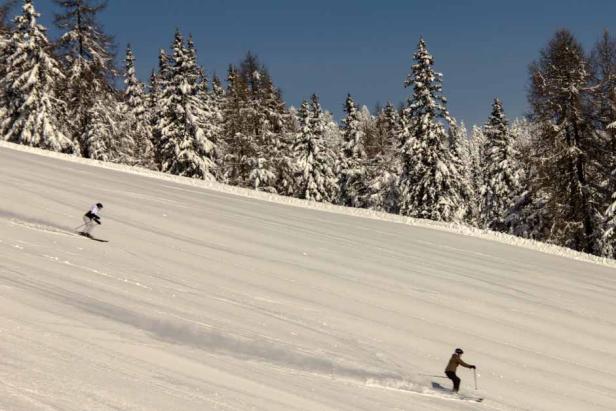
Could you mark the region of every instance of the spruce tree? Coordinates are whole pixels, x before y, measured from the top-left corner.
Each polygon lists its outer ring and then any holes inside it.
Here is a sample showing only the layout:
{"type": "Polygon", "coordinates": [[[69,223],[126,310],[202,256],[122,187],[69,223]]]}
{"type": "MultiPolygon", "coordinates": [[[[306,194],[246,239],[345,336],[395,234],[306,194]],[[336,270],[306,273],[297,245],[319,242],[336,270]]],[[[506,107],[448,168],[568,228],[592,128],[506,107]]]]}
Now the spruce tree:
{"type": "Polygon", "coordinates": [[[73,153],[78,149],[67,136],[58,119],[62,111],[64,103],[57,97],[58,81],[64,77],[58,63],[53,56],[46,34],[46,29],[37,23],[38,15],[31,0],[25,0],[21,14],[15,18],[15,29],[8,41],[6,60],[6,73],[0,81],[0,86],[6,97],[6,111],[2,118],[1,130],[5,139],[12,142],[67,153],[73,153]]]}
{"type": "MultiPolygon", "coordinates": [[[[10,53],[7,46],[8,46],[10,33],[10,26],[8,20],[8,16],[10,8],[10,4],[4,3],[0,6],[0,79],[5,78],[6,74],[7,57],[10,53]]],[[[5,90],[0,89],[0,125],[3,122],[6,115],[9,98],[6,94],[5,90]]],[[[0,140],[4,139],[3,138],[2,134],[0,134],[0,140]]]]}
{"type": "Polygon", "coordinates": [[[224,116],[223,112],[225,96],[225,92],[220,79],[215,72],[212,79],[212,87],[208,94],[208,101],[211,126],[215,135],[216,151],[215,157],[216,165],[216,180],[223,182],[224,180],[224,160],[228,151],[224,137],[223,131],[224,129],[224,116]]]}
{"type": "Polygon", "coordinates": [[[599,242],[599,253],[605,256],[615,257],[614,251],[616,248],[614,231],[616,219],[615,214],[616,205],[614,205],[616,190],[616,124],[614,120],[616,116],[616,39],[606,30],[596,44],[591,54],[590,64],[593,84],[591,98],[593,121],[593,125],[602,142],[602,148],[600,158],[601,167],[597,173],[600,180],[599,187],[603,201],[600,209],[605,210],[604,216],[601,226],[601,238],[599,242]]]}
{"type": "Polygon", "coordinates": [[[249,52],[241,62],[239,67],[232,66],[229,71],[227,92],[225,97],[224,112],[225,122],[224,133],[231,169],[228,173],[231,183],[272,192],[276,191],[281,184],[282,150],[283,140],[288,122],[288,114],[280,92],[275,86],[267,69],[259,60],[257,56],[249,52]],[[253,177],[264,173],[269,176],[275,176],[273,180],[253,177]]]}
{"type": "Polygon", "coordinates": [[[550,216],[549,226],[542,229],[549,234],[545,240],[589,253],[596,249],[600,216],[600,192],[597,186],[596,174],[598,156],[597,149],[602,145],[591,123],[589,109],[587,105],[589,80],[588,64],[582,47],[569,31],[563,30],[557,32],[546,48],[541,52],[540,57],[531,67],[531,85],[529,97],[533,118],[540,124],[533,155],[537,165],[537,177],[533,182],[534,192],[545,194],[547,201],[546,206],[550,216]]]}
{"type": "MultiPolygon", "coordinates": [[[[68,117],[66,121],[70,124],[73,138],[80,143],[84,143],[87,133],[91,137],[93,133],[97,133],[91,121],[90,115],[101,110],[110,103],[110,95],[115,92],[112,85],[115,72],[114,63],[113,42],[112,38],[104,33],[97,19],[98,14],[106,8],[106,2],[99,0],[54,0],[63,10],[63,14],[57,14],[55,19],[56,25],[63,33],[58,42],[57,47],[60,53],[65,75],[62,87],[64,99],[68,102],[68,117]],[[97,98],[103,101],[97,102],[97,98]]],[[[82,155],[90,158],[89,144],[81,144],[82,155]]],[[[114,114],[110,113],[101,117],[112,118],[114,114]]],[[[115,125],[108,125],[107,128],[115,128],[115,125]]],[[[103,120],[99,115],[97,121],[103,120]]],[[[111,136],[115,138],[120,136],[111,136]]]]}
{"type": "Polygon", "coordinates": [[[373,158],[380,155],[384,155],[387,157],[393,157],[399,146],[399,138],[401,134],[401,120],[398,112],[391,102],[388,102],[378,116],[376,121],[377,135],[378,136],[373,145],[367,149],[368,158],[373,158]]]}
{"type": "Polygon", "coordinates": [[[175,36],[173,47],[173,64],[169,81],[163,92],[161,105],[165,110],[157,126],[160,133],[160,151],[161,171],[183,176],[202,179],[214,179],[215,165],[213,159],[215,145],[205,134],[203,121],[204,115],[202,106],[198,96],[198,87],[194,73],[197,71],[194,58],[185,46],[181,33],[177,31],[175,36]]]}
{"type": "Polygon", "coordinates": [[[590,64],[591,80],[593,84],[593,88],[591,98],[593,106],[593,113],[597,128],[602,132],[606,133],[609,138],[608,145],[608,149],[613,151],[616,146],[616,131],[609,127],[616,117],[616,39],[606,29],[600,39],[596,44],[591,54],[590,64]]]}
{"type": "Polygon", "coordinates": [[[526,119],[517,119],[513,124],[510,131],[514,136],[514,153],[517,153],[517,161],[519,168],[520,193],[516,197],[505,219],[510,232],[517,236],[543,241],[549,237],[551,216],[547,207],[548,197],[546,193],[537,182],[539,178],[539,162],[534,158],[537,142],[540,138],[541,125],[526,119]]]}
{"type": "Polygon", "coordinates": [[[445,106],[446,99],[442,96],[441,75],[433,70],[433,59],[427,49],[425,42],[422,38],[414,55],[415,63],[405,83],[406,87],[413,86],[413,93],[409,98],[403,113],[406,125],[402,133],[402,142],[401,157],[402,171],[399,184],[399,210],[401,214],[419,218],[425,218],[440,221],[461,221],[465,213],[460,195],[459,183],[462,179],[455,165],[447,143],[447,134],[443,123],[449,119],[445,106]]]}
{"type": "Polygon", "coordinates": [[[223,108],[223,133],[225,145],[224,172],[223,181],[229,184],[247,187],[250,186],[249,177],[253,163],[256,157],[257,147],[256,141],[251,137],[250,130],[251,116],[249,116],[250,110],[248,101],[249,97],[248,85],[235,66],[230,65],[228,70],[226,91],[223,108]]]}
{"type": "Polygon", "coordinates": [[[154,168],[154,148],[152,142],[152,130],[150,124],[150,119],[146,101],[144,87],[137,77],[135,69],[135,58],[130,46],[127,47],[125,62],[125,77],[124,81],[125,85],[124,100],[122,110],[127,131],[133,147],[131,151],[134,158],[133,162],[142,166],[150,168],[154,168]]]}
{"type": "Polygon", "coordinates": [[[481,194],[482,198],[480,223],[482,227],[498,231],[507,231],[505,219],[508,213],[520,191],[519,171],[517,161],[517,154],[514,150],[514,141],[506,120],[502,105],[499,99],[495,99],[490,117],[485,127],[485,142],[482,150],[483,178],[483,184],[481,188],[481,194]]]}
{"type": "Polygon", "coordinates": [[[391,103],[387,103],[385,107],[378,115],[376,124],[377,136],[372,145],[367,150],[369,161],[366,179],[366,189],[363,201],[365,207],[379,211],[397,213],[397,197],[396,192],[398,184],[398,178],[401,172],[398,153],[399,147],[399,140],[402,129],[402,122],[398,112],[391,103]]]}
{"type": "MultiPolygon", "coordinates": [[[[611,201],[605,213],[605,218],[603,224],[601,238],[599,244],[599,253],[605,257],[616,258],[616,191],[613,191],[610,199],[611,201]]],[[[616,120],[607,126],[607,129],[611,132],[616,133],[616,120]]],[[[612,170],[611,177],[612,179],[616,178],[616,168],[612,170]]]]}
{"type": "Polygon", "coordinates": [[[338,187],[334,171],[334,165],[335,159],[324,138],[326,120],[319,103],[317,96],[313,95],[310,103],[304,100],[298,114],[300,130],[293,148],[293,155],[296,162],[295,168],[298,173],[297,191],[296,195],[300,198],[320,202],[333,202],[337,198],[338,187]]]}
{"type": "Polygon", "coordinates": [[[476,222],[478,226],[481,218],[481,203],[482,205],[481,189],[484,185],[483,174],[483,159],[482,155],[485,142],[485,135],[481,126],[474,125],[471,132],[470,138],[468,142],[469,168],[469,173],[471,192],[471,208],[472,221],[476,222]]]}
{"type": "Polygon", "coordinates": [[[288,108],[288,114],[285,125],[285,130],[281,136],[280,141],[280,147],[276,161],[277,173],[276,190],[278,194],[289,196],[294,196],[298,190],[298,173],[296,169],[297,164],[294,158],[294,149],[300,130],[297,110],[293,107],[288,108]]]}
{"type": "Polygon", "coordinates": [[[134,164],[134,142],[132,136],[132,130],[129,129],[129,124],[125,121],[126,117],[123,109],[114,95],[110,94],[105,94],[93,100],[93,104],[86,113],[89,119],[83,138],[83,144],[90,158],[102,161],[126,164],[134,164]]]}
{"type": "Polygon", "coordinates": [[[169,109],[167,105],[171,102],[165,98],[164,93],[169,90],[169,84],[171,77],[171,68],[166,50],[161,49],[159,53],[158,64],[158,71],[152,73],[150,80],[148,99],[148,105],[150,121],[150,127],[152,131],[152,142],[154,149],[154,162],[157,169],[161,170],[162,156],[162,137],[163,131],[160,127],[164,117],[169,109]]]}
{"type": "Polygon", "coordinates": [[[212,144],[213,149],[207,156],[213,163],[209,170],[218,181],[221,177],[221,172],[218,165],[221,163],[222,155],[219,149],[219,145],[222,140],[222,116],[220,99],[223,97],[220,94],[221,90],[214,84],[214,89],[210,91],[205,68],[199,65],[197,59],[197,52],[191,36],[187,43],[187,57],[190,69],[189,80],[195,84],[195,95],[196,99],[195,103],[198,107],[200,114],[198,121],[203,131],[204,138],[212,144]]]}
{"type": "Polygon", "coordinates": [[[360,114],[350,94],[348,94],[345,104],[345,110],[346,116],[343,121],[342,126],[342,134],[343,142],[340,161],[340,170],[339,174],[340,190],[340,198],[339,203],[345,206],[358,207],[362,206],[361,198],[364,192],[364,188],[366,172],[365,162],[367,157],[364,143],[365,139],[365,134],[362,128],[360,114]]]}
{"type": "Polygon", "coordinates": [[[455,188],[460,199],[459,208],[459,214],[463,221],[471,225],[477,225],[476,215],[478,206],[474,201],[475,198],[472,189],[471,159],[469,142],[467,130],[463,122],[460,125],[451,115],[448,121],[449,127],[447,131],[448,135],[448,150],[450,155],[452,166],[459,173],[459,179],[456,183],[455,188]]]}

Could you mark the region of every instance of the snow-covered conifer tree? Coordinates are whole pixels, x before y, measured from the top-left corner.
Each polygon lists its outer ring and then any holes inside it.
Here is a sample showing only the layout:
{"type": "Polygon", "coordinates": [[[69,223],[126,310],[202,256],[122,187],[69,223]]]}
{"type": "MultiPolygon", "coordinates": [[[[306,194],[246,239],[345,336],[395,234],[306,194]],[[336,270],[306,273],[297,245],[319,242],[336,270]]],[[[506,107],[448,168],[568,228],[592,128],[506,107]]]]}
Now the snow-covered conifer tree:
{"type": "Polygon", "coordinates": [[[423,37],[414,56],[415,62],[405,83],[407,87],[412,85],[414,90],[408,101],[403,113],[407,124],[402,133],[402,171],[399,184],[399,211],[404,215],[441,221],[461,221],[466,213],[460,197],[460,182],[462,178],[452,159],[447,142],[447,133],[442,122],[450,119],[445,107],[446,99],[441,95],[441,74],[433,71],[433,59],[426,47],[423,37]]]}
{"type": "MultiPolygon", "coordinates": [[[[602,233],[598,248],[599,253],[605,257],[616,258],[616,191],[614,191],[611,196],[611,203],[606,210],[602,228],[602,233]]],[[[616,120],[607,126],[607,129],[616,135],[616,120]]],[[[611,179],[616,179],[616,169],[613,169],[611,175],[611,179]]]]}
{"type": "Polygon", "coordinates": [[[616,257],[616,236],[614,230],[616,226],[616,205],[614,204],[616,191],[616,122],[613,122],[616,118],[616,38],[606,30],[605,30],[593,49],[591,54],[590,65],[593,89],[590,100],[593,114],[593,126],[602,143],[599,165],[594,173],[594,178],[600,179],[599,188],[602,198],[601,210],[606,210],[601,226],[601,233],[597,251],[604,256],[616,257]]]}
{"type": "Polygon", "coordinates": [[[89,118],[83,138],[83,144],[90,158],[102,161],[126,164],[134,164],[134,143],[131,132],[128,128],[128,124],[125,120],[125,114],[123,109],[116,98],[111,94],[106,94],[94,100],[92,105],[86,114],[89,118]]]}
{"type": "Polygon", "coordinates": [[[205,133],[202,121],[204,117],[203,109],[197,95],[197,85],[193,76],[196,70],[194,60],[184,45],[183,37],[178,30],[175,36],[173,47],[173,64],[169,81],[161,97],[165,100],[162,104],[166,111],[162,115],[157,126],[160,133],[160,153],[161,171],[188,177],[212,180],[215,164],[212,158],[215,148],[214,143],[208,139],[205,133]]]}
{"type": "Polygon", "coordinates": [[[224,112],[225,90],[219,77],[214,73],[212,80],[212,87],[208,94],[208,101],[211,125],[216,136],[215,141],[216,148],[215,152],[216,172],[215,176],[218,181],[225,182],[225,170],[224,161],[227,155],[228,149],[224,136],[224,112]]]}
{"type": "Polygon", "coordinates": [[[513,136],[509,129],[500,99],[495,99],[490,117],[484,129],[485,141],[482,151],[483,162],[481,194],[482,198],[480,218],[480,223],[482,227],[498,231],[507,231],[505,220],[510,208],[514,205],[515,200],[520,193],[519,167],[517,163],[517,155],[514,150],[514,143],[513,136]]]}
{"type": "Polygon", "coordinates": [[[393,156],[394,152],[399,146],[398,142],[401,132],[401,122],[399,114],[391,102],[388,102],[382,110],[377,115],[375,127],[376,128],[375,139],[369,142],[366,151],[369,159],[382,155],[393,156]]]}
{"type": "Polygon", "coordinates": [[[470,202],[471,208],[471,217],[472,221],[478,224],[480,217],[482,197],[481,196],[481,187],[483,186],[482,157],[482,153],[485,140],[482,126],[473,125],[468,144],[468,175],[470,180],[471,194],[471,198],[470,202]]]}
{"type": "Polygon", "coordinates": [[[227,88],[223,108],[223,134],[225,142],[224,175],[223,181],[229,184],[247,187],[250,186],[249,179],[252,163],[255,158],[257,150],[257,144],[250,134],[249,118],[247,114],[251,112],[248,102],[249,98],[248,85],[235,66],[229,65],[227,77],[227,88]]]}
{"type": "Polygon", "coordinates": [[[126,87],[124,94],[124,100],[122,110],[126,124],[126,129],[128,133],[127,138],[131,139],[132,152],[134,159],[134,163],[150,168],[154,168],[154,148],[152,142],[152,130],[150,124],[149,113],[147,109],[144,88],[143,84],[138,80],[135,70],[135,58],[129,44],[127,48],[125,62],[125,78],[124,82],[126,87]]]}
{"type": "Polygon", "coordinates": [[[224,98],[223,113],[224,122],[223,131],[226,149],[226,173],[229,183],[272,192],[280,188],[285,192],[287,180],[281,177],[285,163],[285,157],[281,152],[285,143],[289,116],[279,90],[275,86],[265,66],[259,62],[258,57],[249,52],[238,67],[231,66],[228,75],[228,87],[224,98]],[[263,173],[276,176],[273,181],[254,177],[263,173]],[[263,185],[267,181],[272,184],[263,185]]]}
{"type": "Polygon", "coordinates": [[[171,101],[165,98],[164,93],[169,90],[169,84],[171,77],[171,68],[168,55],[165,49],[161,49],[159,53],[158,64],[158,70],[151,74],[148,97],[148,105],[150,121],[150,127],[152,131],[152,141],[154,149],[154,161],[157,168],[161,170],[162,154],[162,136],[163,130],[159,127],[163,124],[162,120],[169,109],[168,105],[171,101]]]}
{"type": "Polygon", "coordinates": [[[589,97],[589,80],[588,63],[582,47],[568,30],[559,30],[541,54],[539,60],[531,65],[531,85],[529,98],[533,112],[533,117],[539,125],[532,155],[537,167],[536,178],[531,182],[534,193],[545,193],[546,205],[550,219],[542,230],[547,234],[546,240],[581,251],[590,252],[596,250],[602,211],[599,207],[601,203],[601,191],[597,185],[596,170],[600,153],[601,139],[593,126],[587,105],[589,97]]]}
{"type": "Polygon", "coordinates": [[[402,128],[402,122],[397,110],[391,103],[387,103],[384,109],[379,113],[376,124],[378,138],[373,141],[373,146],[368,147],[369,159],[369,165],[366,178],[366,189],[363,201],[365,207],[379,211],[397,213],[397,194],[398,178],[401,172],[399,157],[397,152],[399,148],[399,140],[402,128]]]}
{"type": "Polygon", "coordinates": [[[367,157],[364,143],[365,139],[365,134],[361,127],[360,114],[350,94],[348,94],[345,104],[345,110],[346,116],[343,121],[342,130],[342,134],[343,142],[339,168],[340,197],[339,201],[341,205],[355,207],[359,207],[363,206],[361,199],[364,189],[366,170],[365,164],[367,157]]]}
{"type": "Polygon", "coordinates": [[[511,233],[518,236],[542,241],[549,237],[551,215],[547,207],[548,197],[545,191],[538,182],[541,177],[539,163],[534,157],[536,144],[541,132],[541,125],[524,119],[516,119],[513,123],[510,130],[514,137],[514,153],[517,153],[517,161],[519,168],[520,193],[516,197],[513,205],[508,212],[505,221],[511,233]]]}
{"type": "Polygon", "coordinates": [[[218,145],[222,142],[222,118],[221,103],[222,95],[219,93],[224,92],[214,81],[214,89],[210,91],[205,68],[199,65],[197,59],[197,52],[191,35],[187,42],[187,46],[186,50],[188,63],[191,72],[188,76],[189,82],[195,84],[195,95],[196,99],[195,104],[199,104],[199,110],[202,116],[199,120],[205,139],[213,144],[214,150],[207,156],[214,162],[214,166],[210,168],[213,175],[218,180],[222,179],[222,173],[219,169],[219,165],[223,157],[218,145]]]}
{"type": "Polygon", "coordinates": [[[6,97],[6,110],[2,119],[1,129],[5,139],[12,142],[67,153],[74,153],[78,149],[67,136],[59,121],[64,105],[57,95],[58,81],[63,78],[58,62],[54,59],[46,34],[46,29],[37,23],[38,15],[31,0],[25,0],[21,14],[15,18],[15,29],[8,41],[6,59],[6,73],[0,81],[0,86],[6,97]]]}
{"type": "Polygon", "coordinates": [[[475,198],[472,187],[470,144],[466,127],[463,122],[460,125],[451,115],[448,121],[449,127],[447,131],[448,135],[448,146],[452,164],[454,168],[458,171],[460,178],[457,182],[456,187],[460,201],[459,212],[463,217],[463,221],[471,225],[476,225],[477,221],[475,217],[477,214],[478,204],[474,203],[475,198]]]}
{"type": "MultiPolygon", "coordinates": [[[[10,53],[8,47],[10,32],[10,28],[8,22],[9,6],[5,2],[0,8],[0,79],[5,78],[6,74],[7,57],[10,53]]],[[[9,99],[6,93],[6,91],[0,88],[0,140],[4,139],[1,126],[5,118],[9,99]]]]}
{"type": "MultiPolygon", "coordinates": [[[[54,0],[65,12],[57,15],[55,20],[57,27],[64,32],[58,42],[57,47],[61,54],[65,75],[62,87],[63,97],[68,105],[68,117],[66,121],[70,126],[73,139],[80,143],[84,142],[88,133],[90,141],[94,132],[90,114],[109,106],[110,96],[115,93],[112,84],[115,73],[112,38],[104,33],[96,19],[98,14],[106,8],[106,2],[99,0],[54,0]],[[100,98],[102,102],[95,102],[100,98]]],[[[82,155],[90,158],[89,148],[91,144],[81,144],[82,155]]],[[[116,117],[112,112],[96,119],[98,120],[116,117]]],[[[117,125],[109,125],[108,128],[116,128],[117,125]]],[[[110,138],[118,138],[121,136],[113,136],[110,138]]]]}
{"type": "Polygon", "coordinates": [[[303,102],[299,112],[299,119],[300,129],[293,150],[293,156],[296,162],[296,169],[298,173],[298,189],[297,196],[304,199],[320,202],[332,202],[337,198],[338,187],[334,171],[334,156],[324,140],[325,124],[324,116],[316,95],[313,95],[310,103],[306,101],[303,102]]]}

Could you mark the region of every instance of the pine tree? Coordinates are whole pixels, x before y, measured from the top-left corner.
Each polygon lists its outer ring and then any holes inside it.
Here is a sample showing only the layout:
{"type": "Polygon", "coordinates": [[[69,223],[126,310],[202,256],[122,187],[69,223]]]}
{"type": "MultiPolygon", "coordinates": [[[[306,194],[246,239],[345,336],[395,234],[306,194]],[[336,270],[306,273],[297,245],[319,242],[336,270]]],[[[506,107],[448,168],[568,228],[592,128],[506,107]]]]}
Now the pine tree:
{"type": "Polygon", "coordinates": [[[223,134],[226,148],[224,162],[225,167],[223,180],[229,184],[247,187],[250,186],[249,177],[257,150],[256,141],[250,136],[250,126],[251,120],[249,115],[250,109],[248,105],[249,96],[248,85],[235,66],[229,65],[227,80],[227,88],[224,101],[223,112],[223,134]]]}
{"type": "Polygon", "coordinates": [[[65,133],[58,121],[64,103],[56,95],[58,80],[64,77],[51,52],[51,47],[46,36],[46,29],[37,23],[38,14],[30,0],[25,0],[22,10],[22,14],[15,19],[15,30],[9,39],[7,48],[11,52],[6,57],[6,74],[0,81],[0,86],[8,98],[6,110],[2,118],[1,130],[5,139],[12,142],[67,153],[74,153],[77,149],[65,133]]]}
{"type": "Polygon", "coordinates": [[[107,162],[130,164],[134,164],[134,143],[131,130],[128,129],[129,125],[125,120],[125,114],[119,102],[113,94],[103,94],[102,96],[94,100],[94,103],[86,113],[89,119],[83,137],[83,144],[85,147],[85,151],[89,153],[89,158],[107,162]]]}
{"type": "Polygon", "coordinates": [[[340,161],[340,170],[339,174],[340,188],[340,204],[345,206],[358,207],[362,206],[361,198],[364,192],[364,188],[366,172],[365,162],[367,158],[364,144],[365,134],[362,128],[360,114],[350,94],[348,94],[345,104],[345,110],[346,116],[343,121],[342,128],[343,143],[340,161]]]}
{"type": "Polygon", "coordinates": [[[167,52],[162,48],[159,53],[158,66],[158,71],[151,74],[148,98],[148,105],[150,120],[150,127],[152,131],[152,142],[154,149],[154,162],[157,169],[161,170],[162,158],[162,137],[163,131],[160,127],[164,117],[170,108],[168,106],[170,100],[166,99],[164,93],[169,90],[169,83],[171,79],[171,69],[167,52]]]}
{"type": "Polygon", "coordinates": [[[481,126],[474,125],[471,132],[470,140],[468,141],[469,169],[470,186],[471,188],[472,198],[470,202],[472,219],[478,226],[481,219],[481,203],[482,205],[481,189],[484,185],[483,174],[483,156],[482,158],[483,148],[486,138],[481,126]]]}
{"type": "Polygon", "coordinates": [[[608,149],[614,149],[616,145],[616,130],[608,127],[616,117],[616,39],[606,29],[599,40],[596,44],[591,54],[590,67],[593,89],[592,97],[594,117],[600,130],[609,136],[608,149]]]}
{"type": "Polygon", "coordinates": [[[161,136],[160,149],[161,171],[188,177],[204,179],[213,179],[215,164],[212,158],[215,150],[215,145],[205,134],[203,122],[204,114],[203,109],[198,97],[198,86],[194,74],[197,70],[194,58],[184,45],[183,37],[178,30],[175,36],[173,47],[173,64],[170,79],[163,92],[163,106],[166,110],[159,120],[158,128],[161,136]]]}
{"type": "Polygon", "coordinates": [[[298,135],[293,149],[298,175],[298,191],[296,195],[304,199],[320,202],[332,202],[337,198],[338,187],[333,168],[335,159],[324,138],[325,128],[325,118],[316,95],[313,95],[310,103],[304,100],[299,112],[300,131],[298,135]]]}
{"type": "Polygon", "coordinates": [[[276,161],[277,175],[276,190],[278,194],[289,196],[294,196],[298,190],[298,173],[296,169],[296,162],[294,158],[294,148],[300,130],[297,110],[293,107],[288,108],[288,116],[285,125],[285,130],[281,136],[280,141],[280,147],[276,161]]]}
{"type": "Polygon", "coordinates": [[[399,140],[402,130],[402,122],[398,112],[391,103],[387,103],[385,107],[379,114],[376,121],[377,137],[367,151],[369,159],[369,165],[366,180],[366,189],[363,201],[365,207],[379,211],[397,213],[397,195],[398,177],[401,173],[398,151],[400,145],[399,140]]]}
{"type": "Polygon", "coordinates": [[[513,124],[510,131],[514,136],[514,153],[518,153],[516,161],[519,165],[520,194],[514,200],[514,204],[509,210],[505,220],[510,232],[516,236],[543,241],[549,237],[549,233],[551,217],[547,208],[548,197],[544,191],[537,182],[539,178],[539,167],[540,163],[533,158],[540,134],[541,126],[526,119],[517,119],[513,124]]]}
{"type": "Polygon", "coordinates": [[[133,160],[134,163],[149,168],[154,168],[154,148],[152,142],[152,130],[150,124],[149,112],[146,106],[146,98],[143,84],[137,79],[135,68],[135,58],[130,46],[127,47],[125,62],[125,85],[124,100],[122,110],[128,133],[127,137],[131,140],[130,142],[133,160]]]}
{"type": "MultiPolygon", "coordinates": [[[[56,16],[56,26],[65,33],[60,37],[57,47],[61,54],[65,74],[64,83],[62,87],[64,98],[68,103],[68,116],[65,120],[70,124],[73,137],[77,141],[81,143],[83,157],[90,157],[89,144],[83,144],[87,134],[97,133],[93,128],[90,115],[100,110],[108,104],[114,91],[112,84],[115,71],[113,64],[114,55],[112,38],[104,33],[96,19],[98,14],[106,8],[106,2],[98,0],[54,0],[65,12],[56,16]]],[[[111,112],[97,119],[114,117],[111,112]]],[[[108,125],[108,128],[115,128],[115,125],[108,125]]]]}
{"type": "Polygon", "coordinates": [[[518,156],[514,151],[514,141],[506,120],[502,105],[499,99],[495,99],[490,117],[484,131],[485,141],[482,151],[483,157],[483,184],[481,189],[482,201],[480,223],[482,227],[498,231],[507,231],[505,220],[510,208],[514,205],[516,197],[520,194],[519,167],[516,161],[518,156]]]}
{"type": "Polygon", "coordinates": [[[220,78],[214,73],[212,80],[212,88],[208,94],[208,101],[210,116],[210,122],[212,129],[212,133],[216,135],[215,141],[216,147],[215,152],[216,172],[215,176],[218,181],[224,182],[224,160],[228,151],[224,137],[223,131],[224,129],[224,116],[223,112],[225,96],[225,91],[222,85],[220,78]]]}
{"type": "Polygon", "coordinates": [[[232,184],[273,192],[281,188],[284,192],[286,180],[282,178],[285,158],[281,152],[285,143],[289,116],[280,92],[275,86],[265,66],[259,62],[258,57],[249,52],[238,67],[230,66],[228,74],[228,87],[224,98],[223,113],[224,122],[223,129],[226,151],[226,174],[228,181],[232,184]],[[274,176],[273,180],[261,178],[265,175],[274,176]]]}
{"type": "Polygon", "coordinates": [[[475,218],[477,206],[474,202],[475,197],[472,188],[472,184],[471,159],[468,134],[464,123],[458,124],[456,120],[450,116],[449,121],[449,127],[447,131],[448,137],[448,150],[450,155],[452,167],[459,173],[459,179],[456,183],[455,188],[460,199],[459,208],[459,215],[463,217],[463,221],[471,225],[477,225],[477,221],[475,218]]]}
{"type": "Polygon", "coordinates": [[[591,124],[587,103],[589,80],[588,64],[582,47],[568,30],[560,30],[542,52],[538,61],[531,65],[531,86],[529,98],[533,112],[533,117],[539,124],[539,134],[535,144],[533,156],[537,164],[537,177],[533,183],[534,191],[543,193],[547,200],[546,208],[550,216],[549,226],[542,230],[548,233],[546,240],[581,251],[591,252],[596,249],[600,216],[600,192],[596,186],[597,150],[602,144],[591,124]]]}
{"type": "MultiPolygon", "coordinates": [[[[5,78],[6,74],[7,59],[10,52],[8,48],[11,27],[8,22],[8,15],[11,6],[7,3],[3,3],[0,7],[0,79],[5,78]]],[[[0,125],[4,120],[6,115],[9,98],[6,94],[5,90],[0,89],[0,125]]],[[[4,138],[0,133],[0,141],[4,138]]]]}
{"type": "Polygon", "coordinates": [[[600,168],[597,173],[600,179],[599,188],[603,199],[600,209],[606,210],[604,214],[601,226],[601,234],[598,246],[598,252],[604,256],[616,257],[616,236],[614,232],[616,225],[616,206],[614,202],[616,198],[616,122],[613,121],[616,117],[616,39],[606,30],[596,44],[591,54],[590,65],[592,77],[593,90],[591,96],[593,123],[596,133],[602,138],[602,152],[600,156],[600,168]]]}
{"type": "Polygon", "coordinates": [[[376,128],[377,130],[375,134],[376,138],[369,145],[366,150],[367,152],[368,158],[374,158],[380,155],[384,155],[388,157],[393,157],[394,152],[399,148],[399,138],[401,134],[401,122],[400,115],[391,102],[388,102],[384,108],[379,113],[376,120],[376,128]]]}
{"type": "Polygon", "coordinates": [[[462,179],[448,150],[446,130],[442,122],[450,120],[445,105],[446,100],[441,94],[441,74],[433,71],[433,59],[427,49],[423,37],[419,42],[418,49],[414,56],[416,62],[405,83],[406,87],[413,85],[414,90],[408,101],[403,113],[406,125],[402,133],[402,171],[399,184],[399,209],[401,214],[421,218],[425,218],[440,221],[461,221],[465,213],[460,196],[459,183],[462,179]]]}
{"type": "MultiPolygon", "coordinates": [[[[616,191],[612,191],[611,202],[605,213],[605,217],[602,229],[602,233],[600,241],[599,253],[605,257],[616,258],[616,191]]],[[[607,126],[608,130],[616,134],[616,120],[607,126]]],[[[616,168],[612,170],[611,179],[616,178],[616,168]]]]}

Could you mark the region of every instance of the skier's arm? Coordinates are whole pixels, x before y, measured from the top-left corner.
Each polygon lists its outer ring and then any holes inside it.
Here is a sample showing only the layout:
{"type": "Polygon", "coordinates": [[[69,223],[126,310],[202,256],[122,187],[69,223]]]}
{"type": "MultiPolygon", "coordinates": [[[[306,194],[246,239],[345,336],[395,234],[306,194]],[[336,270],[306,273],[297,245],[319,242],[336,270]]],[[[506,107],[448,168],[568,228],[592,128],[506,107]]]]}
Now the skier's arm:
{"type": "Polygon", "coordinates": [[[96,223],[100,225],[101,224],[100,219],[101,218],[97,215],[95,215],[94,214],[93,219],[96,223]]]}
{"type": "Polygon", "coordinates": [[[459,364],[463,366],[464,367],[473,369],[476,368],[474,365],[471,365],[466,363],[460,358],[458,358],[459,364]]]}

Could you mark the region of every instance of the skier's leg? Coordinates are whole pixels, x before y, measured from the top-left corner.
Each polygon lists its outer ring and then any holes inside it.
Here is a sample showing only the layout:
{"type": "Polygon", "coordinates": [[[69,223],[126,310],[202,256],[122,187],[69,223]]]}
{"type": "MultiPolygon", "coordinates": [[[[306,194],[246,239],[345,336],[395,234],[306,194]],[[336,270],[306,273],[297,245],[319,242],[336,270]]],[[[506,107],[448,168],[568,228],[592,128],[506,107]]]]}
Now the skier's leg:
{"type": "Polygon", "coordinates": [[[83,219],[84,223],[84,227],[82,231],[85,235],[90,235],[90,233],[93,227],[93,223],[91,219],[88,217],[84,216],[83,219]]]}
{"type": "Polygon", "coordinates": [[[456,378],[453,380],[454,384],[454,389],[453,387],[454,392],[458,392],[460,387],[461,379],[454,374],[454,378],[456,378]]]}
{"type": "Polygon", "coordinates": [[[449,371],[447,372],[446,373],[447,377],[453,382],[453,391],[456,392],[459,390],[460,381],[461,381],[454,372],[449,371]]]}

